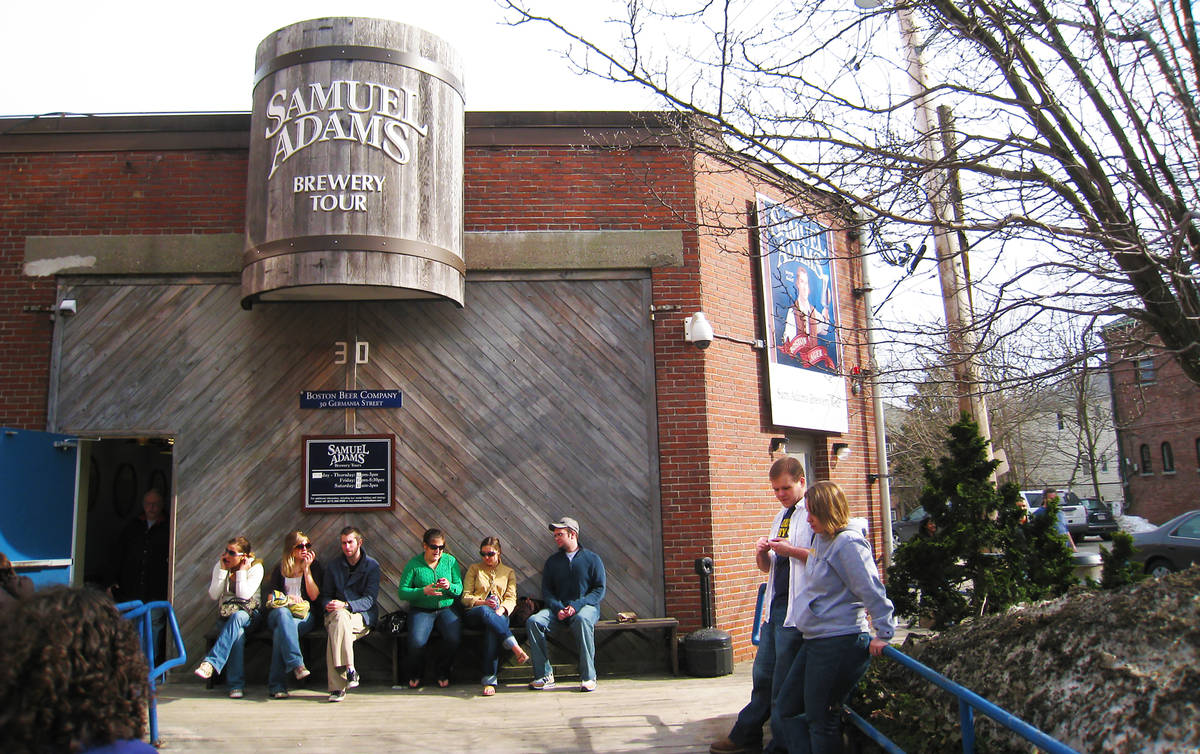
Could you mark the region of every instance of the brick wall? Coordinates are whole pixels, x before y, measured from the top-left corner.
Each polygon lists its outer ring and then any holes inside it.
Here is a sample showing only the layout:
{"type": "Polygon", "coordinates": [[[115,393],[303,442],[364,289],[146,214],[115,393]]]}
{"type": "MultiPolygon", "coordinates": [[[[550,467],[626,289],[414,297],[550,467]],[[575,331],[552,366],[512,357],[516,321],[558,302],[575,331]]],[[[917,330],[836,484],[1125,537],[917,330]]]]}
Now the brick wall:
{"type": "Polygon", "coordinates": [[[1159,525],[1179,514],[1197,507],[1197,490],[1200,483],[1200,389],[1189,381],[1171,356],[1154,348],[1127,347],[1131,333],[1112,328],[1106,331],[1114,396],[1115,421],[1125,484],[1125,511],[1159,525]],[[1146,357],[1154,360],[1154,381],[1138,381],[1138,362],[1146,357]],[[1174,459],[1174,472],[1164,469],[1162,444],[1169,443],[1174,459]],[[1149,468],[1143,464],[1140,451],[1143,444],[1149,448],[1151,461],[1149,468]]]}

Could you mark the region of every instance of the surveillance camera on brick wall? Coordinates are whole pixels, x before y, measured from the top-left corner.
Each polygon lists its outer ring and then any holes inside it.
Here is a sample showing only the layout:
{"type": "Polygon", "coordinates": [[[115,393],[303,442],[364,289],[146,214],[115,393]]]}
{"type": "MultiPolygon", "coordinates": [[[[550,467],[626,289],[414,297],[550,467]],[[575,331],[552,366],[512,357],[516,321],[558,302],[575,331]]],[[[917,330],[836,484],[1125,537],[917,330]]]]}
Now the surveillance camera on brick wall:
{"type": "Polygon", "coordinates": [[[73,316],[77,310],[77,303],[75,299],[63,299],[58,306],[58,314],[65,317],[73,316]]]}
{"type": "Polygon", "coordinates": [[[685,318],[685,340],[700,349],[705,349],[710,346],[714,337],[714,331],[703,312],[698,312],[692,316],[685,318]]]}

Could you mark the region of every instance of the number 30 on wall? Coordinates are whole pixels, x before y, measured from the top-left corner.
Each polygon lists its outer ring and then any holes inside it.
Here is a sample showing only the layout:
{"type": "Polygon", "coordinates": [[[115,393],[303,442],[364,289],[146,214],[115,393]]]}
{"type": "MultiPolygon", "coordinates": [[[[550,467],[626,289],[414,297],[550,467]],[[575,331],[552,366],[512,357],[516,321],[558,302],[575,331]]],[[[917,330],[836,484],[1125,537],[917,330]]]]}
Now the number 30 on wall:
{"type": "MultiPolygon", "coordinates": [[[[369,363],[369,342],[363,341],[355,341],[353,345],[355,365],[369,363]]],[[[335,364],[340,365],[348,363],[350,348],[350,344],[346,341],[337,341],[335,344],[335,364]]]]}

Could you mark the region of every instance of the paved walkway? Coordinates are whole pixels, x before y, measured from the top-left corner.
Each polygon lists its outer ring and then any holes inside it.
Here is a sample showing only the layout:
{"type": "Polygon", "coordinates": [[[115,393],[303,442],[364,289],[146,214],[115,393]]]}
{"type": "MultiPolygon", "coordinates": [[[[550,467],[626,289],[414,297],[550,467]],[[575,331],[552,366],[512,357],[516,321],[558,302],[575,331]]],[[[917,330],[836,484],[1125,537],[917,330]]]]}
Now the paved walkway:
{"type": "Polygon", "coordinates": [[[341,754],[421,751],[452,752],[707,752],[709,744],[727,733],[736,714],[749,698],[751,662],[738,663],[733,675],[709,679],[652,675],[624,678],[601,678],[596,692],[580,693],[577,683],[562,682],[555,690],[535,692],[521,686],[501,686],[495,697],[481,698],[478,686],[462,684],[446,689],[428,686],[414,692],[370,684],[351,691],[344,702],[332,704],[318,688],[301,689],[286,700],[268,700],[265,687],[250,687],[244,700],[229,700],[220,687],[207,691],[201,682],[181,678],[161,688],[158,710],[162,751],[285,752],[337,752],[341,754]]]}

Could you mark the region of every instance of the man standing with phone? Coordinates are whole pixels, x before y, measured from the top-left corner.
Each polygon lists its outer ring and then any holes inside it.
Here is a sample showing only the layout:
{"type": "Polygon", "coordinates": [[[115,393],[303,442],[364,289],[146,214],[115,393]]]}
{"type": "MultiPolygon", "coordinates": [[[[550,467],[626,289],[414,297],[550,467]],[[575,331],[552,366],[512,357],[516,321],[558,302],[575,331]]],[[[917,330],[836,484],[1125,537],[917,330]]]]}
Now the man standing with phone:
{"type": "Polygon", "coordinates": [[[811,546],[813,534],[808,524],[803,499],[806,489],[806,481],[802,463],[796,457],[786,456],[775,461],[770,468],[769,477],[774,494],[780,505],[768,534],[757,539],[754,546],[755,562],[759,570],[767,574],[764,617],[752,672],[752,690],[750,702],[742,709],[729,735],[709,746],[711,754],[735,754],[758,751],[762,747],[763,725],[771,719],[773,736],[766,752],[785,751],[783,733],[771,716],[776,692],[802,643],[800,633],[794,629],[785,629],[784,624],[793,591],[789,585],[803,577],[804,562],[796,556],[798,550],[811,546]]]}
{"type": "Polygon", "coordinates": [[[362,551],[363,535],[356,527],[348,526],[340,532],[341,557],[337,557],[325,570],[321,590],[321,598],[325,603],[325,624],[327,635],[326,661],[330,702],[340,702],[345,698],[346,690],[359,686],[359,678],[354,666],[354,653],[353,642],[378,620],[378,592],[380,584],[381,570],[377,561],[362,551]]]}

